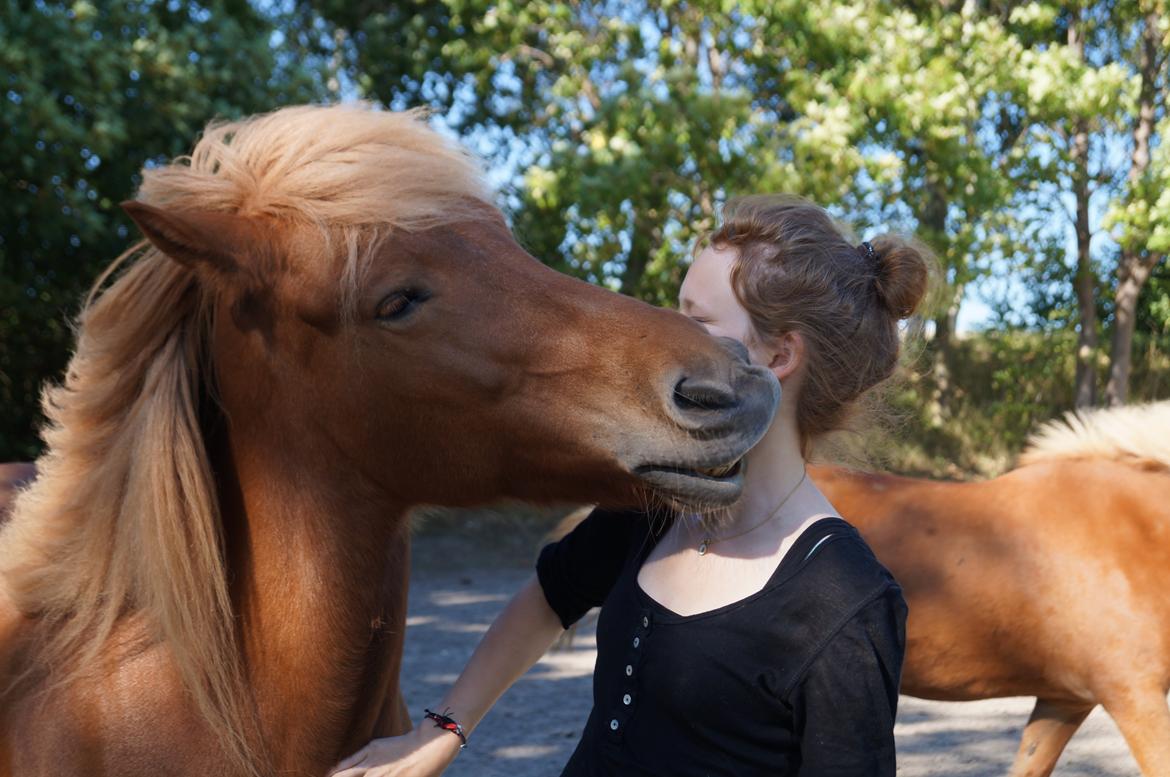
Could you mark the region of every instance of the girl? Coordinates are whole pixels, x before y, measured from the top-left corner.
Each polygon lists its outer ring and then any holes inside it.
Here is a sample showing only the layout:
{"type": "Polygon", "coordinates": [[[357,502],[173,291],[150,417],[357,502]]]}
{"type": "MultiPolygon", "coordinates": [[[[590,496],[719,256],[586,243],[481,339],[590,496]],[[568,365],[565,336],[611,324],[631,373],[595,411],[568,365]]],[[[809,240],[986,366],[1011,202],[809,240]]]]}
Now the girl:
{"type": "Polygon", "coordinates": [[[498,697],[543,654],[558,635],[594,606],[600,606],[592,713],[562,777],[756,775],[830,776],[895,775],[894,726],[907,612],[900,589],[853,527],[842,519],[805,474],[805,461],[816,439],[841,427],[863,394],[890,376],[899,358],[898,321],[912,315],[926,292],[931,256],[916,243],[887,235],[857,246],[822,208],[792,196],[758,195],[729,201],[720,228],[703,241],[680,291],[680,310],[716,334],[745,343],[753,363],[768,365],[782,386],[780,407],[768,432],[744,462],[744,489],[738,502],[717,519],[660,506],[638,511],[597,508],[574,531],[541,552],[535,575],[496,619],[450,692],[410,734],[374,741],[337,766],[337,777],[422,777],[441,773],[498,697]]]}

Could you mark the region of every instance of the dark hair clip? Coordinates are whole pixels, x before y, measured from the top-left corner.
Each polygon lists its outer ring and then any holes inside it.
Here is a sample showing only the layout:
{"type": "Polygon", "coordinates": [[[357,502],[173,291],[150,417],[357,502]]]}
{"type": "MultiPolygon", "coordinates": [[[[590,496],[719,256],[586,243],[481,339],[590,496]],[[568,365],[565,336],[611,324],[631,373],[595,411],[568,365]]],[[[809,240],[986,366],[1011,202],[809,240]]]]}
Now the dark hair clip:
{"type": "Polygon", "coordinates": [[[858,250],[867,261],[876,262],[878,257],[877,252],[869,241],[863,241],[858,248],[858,250]]]}

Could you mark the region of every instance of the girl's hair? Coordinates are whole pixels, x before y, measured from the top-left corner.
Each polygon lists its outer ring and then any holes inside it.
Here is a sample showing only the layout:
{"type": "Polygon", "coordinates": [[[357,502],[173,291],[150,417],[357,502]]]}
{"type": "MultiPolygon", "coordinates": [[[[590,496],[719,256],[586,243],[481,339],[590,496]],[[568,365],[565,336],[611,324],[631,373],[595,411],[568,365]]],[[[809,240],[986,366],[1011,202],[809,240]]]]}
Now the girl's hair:
{"type": "Polygon", "coordinates": [[[805,373],[795,412],[804,455],[810,455],[814,441],[826,434],[845,427],[862,394],[891,377],[898,363],[900,344],[898,321],[912,317],[926,294],[936,261],[930,250],[914,239],[883,234],[860,246],[824,209],[795,195],[749,195],[730,200],[724,207],[721,225],[702,243],[718,248],[734,247],[738,254],[730,276],[734,292],[753,322],[754,335],[764,340],[797,331],[805,343],[805,373]]]}

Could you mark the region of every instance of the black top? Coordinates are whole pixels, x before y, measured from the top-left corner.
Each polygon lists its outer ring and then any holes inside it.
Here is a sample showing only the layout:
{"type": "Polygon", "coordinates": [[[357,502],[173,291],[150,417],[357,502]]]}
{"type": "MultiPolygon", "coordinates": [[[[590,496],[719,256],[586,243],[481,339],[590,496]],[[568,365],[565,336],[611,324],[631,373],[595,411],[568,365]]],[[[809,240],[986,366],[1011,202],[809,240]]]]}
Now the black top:
{"type": "Polygon", "coordinates": [[[536,571],[548,602],[566,628],[595,606],[603,605],[598,624],[593,707],[581,739],[561,777],[710,777],[718,774],[739,777],[852,777],[895,774],[894,722],[905,642],[906,606],[899,587],[852,526],[839,518],[820,519],[800,535],[760,592],[713,610],[684,617],[655,602],[637,583],[637,573],[666,526],[664,515],[596,509],[565,538],[542,549],[536,571]]]}

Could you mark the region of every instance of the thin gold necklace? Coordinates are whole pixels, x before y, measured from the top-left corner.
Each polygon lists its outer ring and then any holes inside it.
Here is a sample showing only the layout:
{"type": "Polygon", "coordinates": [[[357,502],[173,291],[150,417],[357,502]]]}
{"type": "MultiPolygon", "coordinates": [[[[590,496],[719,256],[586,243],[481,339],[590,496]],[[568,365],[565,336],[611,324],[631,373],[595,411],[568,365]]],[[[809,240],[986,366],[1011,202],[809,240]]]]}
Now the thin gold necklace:
{"type": "Polygon", "coordinates": [[[784,497],[773,511],[761,522],[739,533],[723,537],[717,537],[705,536],[699,545],[697,553],[701,556],[705,555],[712,544],[719,541],[723,541],[743,536],[759,528],[770,521],[775,517],[804,481],[807,476],[807,469],[805,469],[797,483],[784,497]]]}

